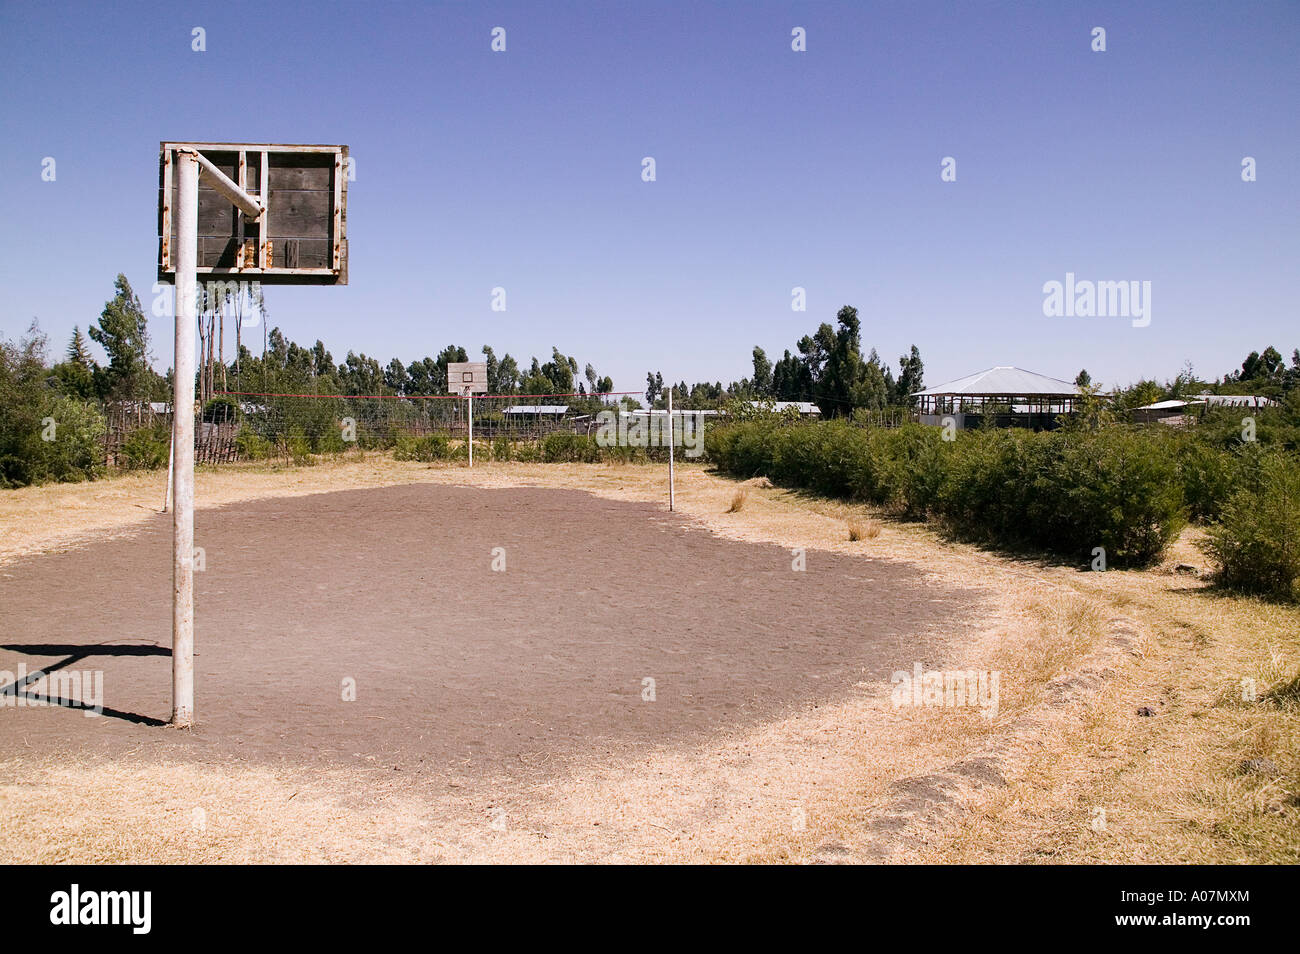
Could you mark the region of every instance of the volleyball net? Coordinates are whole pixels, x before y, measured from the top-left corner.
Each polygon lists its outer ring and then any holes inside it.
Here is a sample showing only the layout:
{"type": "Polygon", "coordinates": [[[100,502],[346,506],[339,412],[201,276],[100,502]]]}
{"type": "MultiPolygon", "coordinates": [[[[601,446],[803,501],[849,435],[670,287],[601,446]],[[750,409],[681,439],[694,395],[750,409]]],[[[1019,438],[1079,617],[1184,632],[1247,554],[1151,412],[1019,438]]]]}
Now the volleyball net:
{"type": "MultiPolygon", "coordinates": [[[[204,463],[282,456],[292,458],[312,454],[339,453],[352,449],[405,451],[416,456],[452,456],[469,440],[471,399],[459,395],[394,396],[218,391],[202,410],[196,429],[196,455],[204,463]]],[[[510,453],[503,445],[538,444],[554,433],[593,437],[610,414],[627,413],[625,398],[638,396],[639,392],[477,395],[472,398],[473,440],[490,454],[493,445],[510,453]]]]}

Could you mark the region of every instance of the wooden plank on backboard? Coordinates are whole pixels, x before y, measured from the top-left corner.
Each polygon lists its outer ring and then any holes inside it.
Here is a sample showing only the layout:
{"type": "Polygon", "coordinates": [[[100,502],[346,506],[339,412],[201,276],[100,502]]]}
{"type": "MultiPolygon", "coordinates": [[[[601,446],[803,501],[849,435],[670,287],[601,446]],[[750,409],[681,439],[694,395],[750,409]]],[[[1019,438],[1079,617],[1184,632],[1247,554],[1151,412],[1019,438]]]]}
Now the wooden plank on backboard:
{"type": "Polygon", "coordinates": [[[269,158],[268,153],[264,148],[260,153],[260,180],[263,185],[262,199],[264,208],[259,227],[259,239],[258,266],[263,269],[271,267],[272,255],[269,226],[270,212],[269,208],[271,192],[269,184],[269,158]]]}

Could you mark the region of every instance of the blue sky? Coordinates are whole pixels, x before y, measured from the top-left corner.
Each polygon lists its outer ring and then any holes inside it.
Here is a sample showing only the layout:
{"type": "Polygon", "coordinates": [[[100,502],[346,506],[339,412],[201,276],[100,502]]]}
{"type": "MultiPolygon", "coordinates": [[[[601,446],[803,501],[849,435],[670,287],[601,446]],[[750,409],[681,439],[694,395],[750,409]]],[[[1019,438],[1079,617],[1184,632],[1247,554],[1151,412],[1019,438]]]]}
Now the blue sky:
{"type": "MultiPolygon", "coordinates": [[[[1002,363],[1070,379],[1083,366],[1107,385],[1175,374],[1188,359],[1207,377],[1234,368],[1251,348],[1300,346],[1295,286],[1300,264],[1300,3],[566,3],[63,4],[0,1],[0,203],[8,227],[0,238],[0,336],[17,337],[35,316],[60,350],[73,326],[93,323],[121,270],[148,304],[154,277],[158,140],[346,142],[357,162],[349,202],[350,284],[345,288],[269,288],[270,320],[294,340],[409,362],[452,343],[549,358],[552,344],[613,376],[618,389],[640,389],[650,368],[673,380],[732,380],[748,374],[754,343],[775,357],[847,303],[859,307],[865,340],[891,362],[913,342],[921,348],[929,385],[1002,363]],[[1123,319],[1045,318],[1042,285],[1069,272],[1081,279],[1151,281],[1151,324],[1142,329],[1123,319]],[[957,159],[957,182],[940,182],[942,157],[957,159]],[[792,287],[807,288],[807,312],[791,311],[792,287]],[[793,27],[807,29],[807,53],[790,50],[793,27]],[[492,287],[506,288],[508,311],[490,310],[492,287]],[[490,30],[506,28],[507,52],[492,53],[490,30]],[[1258,181],[1241,181],[1242,157],[1256,158],[1258,181]],[[642,157],[656,158],[657,181],[641,181],[642,157]],[[57,181],[41,181],[43,157],[57,159],[57,181]],[[1091,51],[1094,26],[1106,28],[1107,52],[1091,51]],[[194,26],[206,29],[206,53],[190,50],[194,26]]],[[[162,319],[151,323],[158,366],[171,364],[171,329],[162,319]]]]}

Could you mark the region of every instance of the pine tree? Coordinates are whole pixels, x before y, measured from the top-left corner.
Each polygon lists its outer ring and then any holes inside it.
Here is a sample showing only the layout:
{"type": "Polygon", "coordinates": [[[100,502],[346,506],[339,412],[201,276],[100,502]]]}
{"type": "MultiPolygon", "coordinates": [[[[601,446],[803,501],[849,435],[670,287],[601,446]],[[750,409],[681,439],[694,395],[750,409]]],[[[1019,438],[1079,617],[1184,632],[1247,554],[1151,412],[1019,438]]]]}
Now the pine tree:
{"type": "Polygon", "coordinates": [[[85,338],[78,326],[74,326],[74,331],[67,350],[67,360],[89,371],[92,366],[93,360],[88,350],[85,338]]]}

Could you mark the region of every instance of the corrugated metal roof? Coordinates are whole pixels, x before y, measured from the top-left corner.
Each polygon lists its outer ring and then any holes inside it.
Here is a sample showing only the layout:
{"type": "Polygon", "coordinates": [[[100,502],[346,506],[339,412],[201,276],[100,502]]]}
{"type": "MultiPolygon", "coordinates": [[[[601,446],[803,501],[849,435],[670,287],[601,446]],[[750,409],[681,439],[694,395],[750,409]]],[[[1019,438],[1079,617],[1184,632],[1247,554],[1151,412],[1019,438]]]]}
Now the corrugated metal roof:
{"type": "MultiPolygon", "coordinates": [[[[715,409],[687,409],[675,408],[673,412],[674,419],[683,415],[702,416],[717,416],[720,412],[715,409]]],[[[644,410],[635,410],[619,409],[618,414],[622,416],[645,416],[647,413],[654,416],[666,416],[668,412],[664,409],[644,410]]]]}
{"type": "Polygon", "coordinates": [[[569,410],[568,406],[542,405],[517,405],[505,408],[502,413],[507,414],[563,415],[569,410]]]}
{"type": "Polygon", "coordinates": [[[1166,400],[1135,408],[1135,410],[1161,410],[1185,407],[1206,402],[1198,400],[1193,401],[1177,400],[1166,400]]]}
{"type": "Polygon", "coordinates": [[[1273,406],[1278,403],[1266,397],[1255,395],[1227,395],[1201,394],[1195,396],[1212,406],[1245,406],[1250,407],[1273,406]]]}
{"type": "Polygon", "coordinates": [[[992,368],[918,392],[918,396],[967,395],[1017,396],[1056,395],[1079,395],[1080,389],[1072,383],[1010,366],[992,368]]]}

